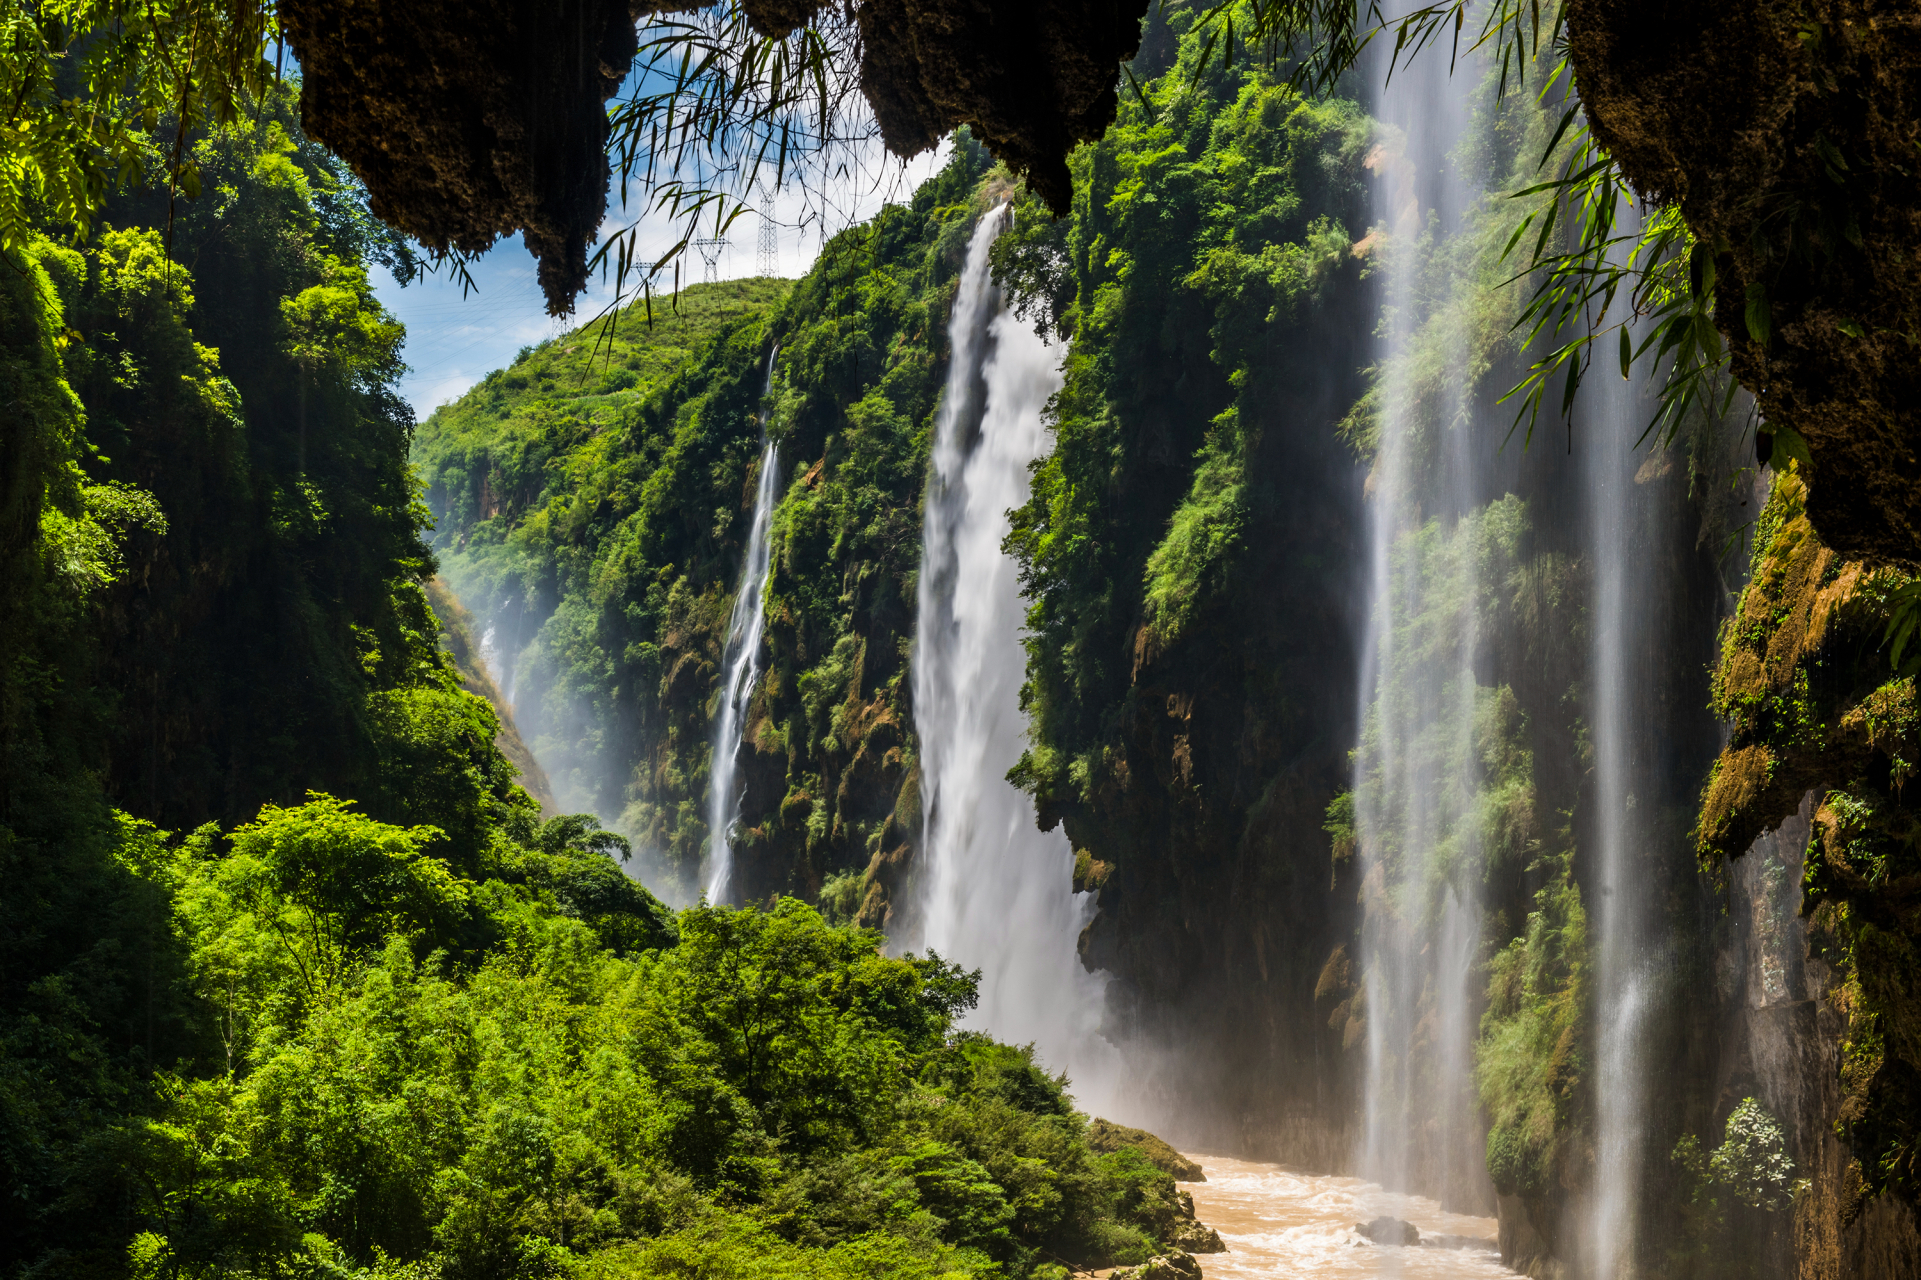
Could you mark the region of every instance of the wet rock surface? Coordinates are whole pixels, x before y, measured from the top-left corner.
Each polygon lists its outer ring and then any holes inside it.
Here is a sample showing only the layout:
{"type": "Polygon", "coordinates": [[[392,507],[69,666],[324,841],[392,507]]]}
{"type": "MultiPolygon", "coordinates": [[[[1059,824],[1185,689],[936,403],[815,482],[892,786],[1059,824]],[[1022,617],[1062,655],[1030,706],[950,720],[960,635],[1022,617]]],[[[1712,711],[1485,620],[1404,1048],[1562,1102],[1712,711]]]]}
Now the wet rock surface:
{"type": "Polygon", "coordinates": [[[1356,1223],[1354,1231],[1376,1244],[1400,1247],[1421,1245],[1423,1241],[1419,1230],[1411,1223],[1393,1217],[1379,1216],[1365,1223],[1356,1223]]]}
{"type": "Polygon", "coordinates": [[[1189,1253],[1223,1253],[1227,1247],[1218,1232],[1196,1218],[1194,1202],[1190,1193],[1179,1192],[1177,1199],[1187,1218],[1175,1224],[1167,1239],[1174,1247],[1189,1253]]]}

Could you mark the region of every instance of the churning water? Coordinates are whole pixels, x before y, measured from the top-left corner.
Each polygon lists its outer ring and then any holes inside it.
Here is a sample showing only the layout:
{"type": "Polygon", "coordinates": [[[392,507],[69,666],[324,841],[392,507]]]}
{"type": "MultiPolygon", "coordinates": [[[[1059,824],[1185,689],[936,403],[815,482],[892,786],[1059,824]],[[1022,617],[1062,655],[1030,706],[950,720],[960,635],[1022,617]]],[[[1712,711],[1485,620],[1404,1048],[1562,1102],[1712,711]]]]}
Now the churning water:
{"type": "Polygon", "coordinates": [[[1207,1181],[1182,1185],[1193,1195],[1197,1218],[1220,1233],[1228,1251],[1198,1256],[1205,1280],[1274,1280],[1284,1277],[1306,1280],[1372,1280],[1376,1277],[1417,1277],[1426,1280],[1502,1280],[1515,1274],[1500,1264],[1494,1219],[1447,1212],[1430,1198],[1394,1194],[1358,1178],[1306,1174],[1279,1165],[1205,1155],[1188,1156],[1202,1167],[1207,1181]],[[1412,1223],[1429,1244],[1404,1247],[1377,1246],[1354,1230],[1356,1224],[1384,1215],[1412,1223]]]}
{"type": "MultiPolygon", "coordinates": [[[[778,489],[779,451],[772,440],[763,440],[749,539],[723,652],[722,675],[708,797],[708,848],[705,896],[712,903],[727,902],[732,870],[731,839],[741,800],[738,765],[748,706],[759,678],[758,664],[764,620],[764,587],[770,565],[771,522],[778,489]]],[[[770,393],[775,350],[769,352],[763,399],[770,393]]]]}
{"type": "Polygon", "coordinates": [[[1018,701],[1026,662],[1020,636],[1024,614],[1015,564],[1002,550],[1010,510],[1028,498],[1028,464],[1047,447],[1042,411],[1061,383],[1062,348],[1044,341],[1006,310],[989,272],[988,251],[1009,213],[1005,205],[984,215],[972,238],[951,323],[951,366],[938,421],[926,501],[913,678],[924,816],[923,858],[917,903],[924,945],[982,974],[979,1008],[969,1020],[1004,1041],[1035,1044],[1049,1068],[1068,1070],[1082,1106],[1100,1107],[1116,1054],[1097,1034],[1104,981],[1081,967],[1075,941],[1093,914],[1092,896],[1072,891],[1072,851],[1063,833],[1038,831],[1032,800],[1005,779],[1025,746],[1026,720],[1018,701]]]}

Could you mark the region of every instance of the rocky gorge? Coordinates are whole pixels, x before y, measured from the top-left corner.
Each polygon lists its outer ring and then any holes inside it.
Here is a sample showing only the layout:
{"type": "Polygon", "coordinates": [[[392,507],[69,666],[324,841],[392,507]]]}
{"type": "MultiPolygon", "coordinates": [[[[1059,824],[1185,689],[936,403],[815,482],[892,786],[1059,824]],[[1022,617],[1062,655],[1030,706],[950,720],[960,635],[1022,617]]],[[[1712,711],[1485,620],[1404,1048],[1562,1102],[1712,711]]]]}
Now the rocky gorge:
{"type": "Polygon", "coordinates": [[[250,0],[234,5],[35,6],[0,55],[19,82],[0,192],[0,1155],[4,1275],[469,1280],[617,1276],[1194,1280],[1257,1274],[1601,1277],[1889,1277],[1921,1273],[1921,861],[1911,805],[1921,627],[1910,449],[1915,14],[1891,3],[1489,6],[1171,5],[498,3],[481,10],[250,0]],[[837,145],[905,155],[940,144],[920,187],[828,239],[802,278],[685,282],[606,220],[611,192],[721,216],[755,184],[807,188],[837,145]],[[643,296],[536,344],[422,421],[400,397],[404,333],[373,282],[451,270],[518,229],[558,316],[604,264],[643,296]]]}
{"type": "Polygon", "coordinates": [[[765,429],[786,469],[774,518],[761,680],[748,705],[734,862],[740,901],[789,892],[890,933],[920,928],[925,779],[912,681],[922,490],[951,349],[946,327],[976,221],[1012,201],[992,264],[1008,312],[1066,345],[1029,496],[1005,526],[1027,604],[1026,751],[1003,766],[1069,848],[1057,874],[1091,905],[1078,963],[1102,979],[1097,1036],[1125,1062],[1122,1105],[1193,1147],[1393,1180],[1459,1211],[1497,1216],[1504,1261],[1534,1275],[1901,1275],[1919,1249],[1906,1174],[1899,996],[1857,976],[1855,948],[1906,935],[1903,924],[1846,923],[1835,903],[1897,902],[1849,843],[1897,829],[1819,798],[1848,768],[1900,768],[1903,687],[1878,642],[1898,580],[1814,562],[1794,471],[1757,467],[1744,408],[1642,440],[1651,394],[1637,382],[1582,403],[1563,438],[1520,439],[1497,401],[1527,364],[1499,254],[1509,226],[1495,196],[1523,185],[1554,125],[1547,112],[1480,86],[1441,88],[1456,115],[1364,101],[1302,102],[1257,69],[1209,68],[1182,12],[1151,18],[1136,73],[1146,88],[1099,141],[1073,154],[1074,213],[1058,222],[971,141],[914,201],[835,241],[809,279],[726,320],[665,384],[625,389],[620,362],[586,365],[587,335],[539,349],[424,425],[418,450],[448,574],[470,607],[521,628],[522,729],[562,760],[584,735],[599,745],[574,802],[620,818],[663,877],[691,895],[706,841],[707,722],[765,429]],[[1758,645],[1780,697],[1823,688],[1838,652],[1861,668],[1819,710],[1742,719],[1739,645],[1758,645]],[[1821,603],[1747,604],[1786,574],[1821,603]],[[1800,744],[1758,767],[1744,732],[1800,744]],[[1382,925],[1413,945],[1396,980],[1382,925]],[[1820,873],[1803,861],[1810,829],[1829,842],[1820,873]],[[1369,563],[1392,589],[1367,599],[1369,563]]]}

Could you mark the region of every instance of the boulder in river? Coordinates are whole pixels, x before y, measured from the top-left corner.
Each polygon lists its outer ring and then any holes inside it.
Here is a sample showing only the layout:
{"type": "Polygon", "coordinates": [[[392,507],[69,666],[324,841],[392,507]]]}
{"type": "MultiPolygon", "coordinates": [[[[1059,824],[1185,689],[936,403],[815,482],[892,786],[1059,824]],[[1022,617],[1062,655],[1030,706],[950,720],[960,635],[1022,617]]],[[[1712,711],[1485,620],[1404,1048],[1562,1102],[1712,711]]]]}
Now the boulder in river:
{"type": "Polygon", "coordinates": [[[1090,1124],[1087,1135],[1089,1147],[1100,1155],[1126,1147],[1137,1148],[1157,1167],[1169,1174],[1177,1181],[1192,1182],[1206,1182],[1205,1176],[1199,1165],[1183,1156],[1164,1140],[1143,1130],[1119,1125],[1105,1119],[1096,1118],[1090,1124]]]}
{"type": "Polygon", "coordinates": [[[1406,1221],[1382,1215],[1364,1224],[1357,1223],[1355,1229],[1359,1234],[1378,1245],[1395,1246],[1415,1246],[1421,1243],[1420,1233],[1414,1225],[1406,1221]]]}
{"type": "Polygon", "coordinates": [[[1164,1256],[1157,1256],[1138,1266],[1118,1269],[1110,1273],[1109,1280],[1202,1280],[1202,1272],[1199,1264],[1189,1253],[1175,1250],[1164,1256]]]}
{"type": "Polygon", "coordinates": [[[1214,1253],[1225,1252],[1227,1248],[1217,1231],[1196,1220],[1178,1222],[1167,1238],[1170,1244],[1189,1253],[1214,1253]]]}

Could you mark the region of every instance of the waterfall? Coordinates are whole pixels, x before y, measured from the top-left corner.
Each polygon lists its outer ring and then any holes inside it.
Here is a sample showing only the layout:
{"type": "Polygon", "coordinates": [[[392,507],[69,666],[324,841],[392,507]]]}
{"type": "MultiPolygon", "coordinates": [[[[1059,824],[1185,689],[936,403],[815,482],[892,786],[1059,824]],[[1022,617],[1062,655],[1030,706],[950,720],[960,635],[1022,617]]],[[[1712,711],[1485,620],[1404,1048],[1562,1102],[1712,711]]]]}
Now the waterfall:
{"type": "Polygon", "coordinates": [[[1646,1179],[1649,1046],[1656,977],[1666,966],[1656,946],[1648,853],[1656,834],[1640,819],[1656,787],[1650,749],[1661,728],[1646,693],[1672,654],[1652,639],[1657,633],[1656,531],[1660,523],[1636,478],[1635,446],[1648,417],[1642,385],[1608,376],[1589,387],[1579,468],[1591,554],[1590,655],[1597,893],[1589,913],[1595,935],[1595,1183],[1587,1251],[1589,1276],[1610,1277],[1633,1275],[1639,1224],[1635,1205],[1646,1179]]]}
{"type": "MultiPolygon", "coordinates": [[[[732,860],[731,837],[741,801],[739,767],[746,712],[759,676],[758,662],[764,619],[764,587],[770,564],[771,520],[778,487],[778,447],[764,432],[749,539],[723,650],[722,673],[708,797],[708,851],[705,896],[709,902],[724,903],[731,888],[732,860]]],[[[769,352],[763,400],[770,394],[776,348],[769,352]]]]}
{"type": "Polygon", "coordinates": [[[506,706],[510,709],[514,708],[518,673],[520,665],[520,651],[510,646],[504,651],[498,632],[500,615],[513,607],[514,601],[510,595],[501,605],[494,616],[487,622],[479,643],[479,654],[482,665],[500,693],[506,706]]]}
{"type": "Polygon", "coordinates": [[[1009,214],[1005,205],[984,215],[971,240],[950,326],[951,363],[937,426],[926,502],[913,682],[925,822],[918,904],[925,946],[981,973],[980,1005],[969,1021],[1007,1042],[1034,1043],[1049,1069],[1069,1071],[1082,1106],[1097,1107],[1113,1071],[1113,1051],[1097,1033],[1104,981],[1081,967],[1075,941],[1093,915],[1092,895],[1072,892],[1073,853],[1063,833],[1038,831],[1032,801],[1004,777],[1025,745],[1026,720],[1019,701],[1026,661],[1020,635],[1024,613],[1015,565],[1002,550],[1010,510],[1028,498],[1028,464],[1047,447],[1042,410],[1061,383],[1062,348],[1045,342],[1004,309],[989,272],[988,251],[1009,214]]]}
{"type": "MultiPolygon", "coordinates": [[[[489,621],[484,630],[479,642],[479,655],[484,669],[497,688],[503,686],[502,674],[504,663],[497,644],[497,623],[489,621]]],[[[511,697],[506,697],[507,704],[511,706],[511,697]]]]}
{"type": "MultiPolygon", "coordinates": [[[[1476,1018],[1472,987],[1480,930],[1472,741],[1481,689],[1476,683],[1478,527],[1473,514],[1483,466],[1469,405],[1423,399],[1410,356],[1421,321],[1422,234],[1432,220],[1447,235],[1474,198],[1447,158],[1467,125],[1471,71],[1450,75],[1446,59],[1419,58],[1395,71],[1375,112],[1387,127],[1369,162],[1386,203],[1387,309],[1378,354],[1382,369],[1379,447],[1369,485],[1367,581],[1369,620],[1361,666],[1362,740],[1355,754],[1355,822],[1363,873],[1363,994],[1366,1026],[1361,1171],[1393,1192],[1419,1187],[1483,1209],[1487,1179],[1472,1073],[1476,1018]]],[[[1467,359],[1464,333],[1456,333],[1439,356],[1457,374],[1467,359]]]]}

